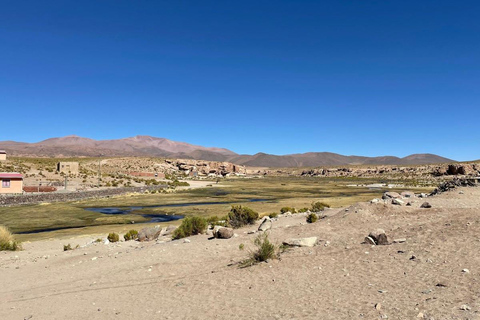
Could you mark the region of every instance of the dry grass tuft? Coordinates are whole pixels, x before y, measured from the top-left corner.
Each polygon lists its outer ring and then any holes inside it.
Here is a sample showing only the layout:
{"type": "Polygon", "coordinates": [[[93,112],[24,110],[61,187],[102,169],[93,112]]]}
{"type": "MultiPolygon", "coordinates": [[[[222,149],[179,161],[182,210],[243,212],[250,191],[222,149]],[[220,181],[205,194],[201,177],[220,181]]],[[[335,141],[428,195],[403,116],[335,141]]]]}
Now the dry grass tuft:
{"type": "Polygon", "coordinates": [[[16,241],[14,237],[7,227],[3,226],[0,226],[0,251],[14,251],[22,249],[20,243],[16,241]]]}

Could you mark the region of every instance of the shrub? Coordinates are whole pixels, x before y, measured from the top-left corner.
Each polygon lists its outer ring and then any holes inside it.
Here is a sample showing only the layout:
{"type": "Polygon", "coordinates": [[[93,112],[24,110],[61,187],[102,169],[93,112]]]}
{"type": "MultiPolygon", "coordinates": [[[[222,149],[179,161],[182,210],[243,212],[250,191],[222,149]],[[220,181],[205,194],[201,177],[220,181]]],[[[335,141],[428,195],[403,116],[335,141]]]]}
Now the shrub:
{"type": "Polygon", "coordinates": [[[309,211],[309,208],[305,207],[298,210],[299,213],[303,213],[309,211]]]}
{"type": "Polygon", "coordinates": [[[296,213],[296,209],[292,207],[283,207],[280,209],[280,213],[283,214],[285,214],[287,212],[296,213]]]}
{"type": "Polygon", "coordinates": [[[64,245],[63,248],[64,252],[65,251],[73,250],[73,249],[69,243],[68,245],[64,245]]]}
{"type": "Polygon", "coordinates": [[[133,230],[129,230],[124,236],[125,241],[134,240],[136,240],[138,237],[138,232],[139,231],[131,229],[133,230]]]}
{"type": "Polygon", "coordinates": [[[308,223],[313,223],[317,221],[318,219],[318,217],[316,213],[309,213],[306,219],[307,224],[308,223]]]}
{"type": "Polygon", "coordinates": [[[250,258],[241,263],[240,267],[247,267],[255,264],[261,262],[263,262],[276,257],[276,246],[269,241],[268,237],[268,233],[264,233],[260,234],[255,238],[254,243],[256,247],[255,251],[250,252],[250,258]]]}
{"type": "Polygon", "coordinates": [[[252,224],[259,218],[259,214],[251,209],[247,207],[243,207],[241,205],[237,206],[233,206],[228,214],[227,219],[228,224],[234,228],[239,228],[245,225],[252,224]]]}
{"type": "Polygon", "coordinates": [[[212,226],[225,226],[226,224],[227,217],[224,217],[220,218],[217,216],[212,216],[206,219],[207,223],[208,224],[212,226]]]}
{"type": "Polygon", "coordinates": [[[178,239],[187,237],[193,235],[199,234],[205,232],[207,225],[207,221],[205,218],[192,216],[191,217],[187,217],[183,219],[181,225],[176,229],[173,234],[173,239],[178,239]]]}
{"type": "Polygon", "coordinates": [[[107,239],[111,242],[118,242],[119,240],[119,235],[116,233],[109,233],[109,236],[108,234],[107,239]]]}
{"type": "Polygon", "coordinates": [[[315,212],[319,212],[324,210],[326,208],[330,208],[330,205],[327,204],[322,202],[313,202],[312,204],[311,211],[315,212]]]}
{"type": "Polygon", "coordinates": [[[98,238],[94,241],[97,243],[103,242],[104,241],[100,238],[98,238]]]}
{"type": "Polygon", "coordinates": [[[244,245],[242,242],[239,246],[239,250],[244,250],[244,245]]]}
{"type": "Polygon", "coordinates": [[[269,218],[274,218],[278,217],[278,213],[274,212],[275,213],[270,213],[269,216],[269,218]]]}
{"type": "Polygon", "coordinates": [[[11,233],[7,227],[1,226],[0,227],[0,251],[14,251],[22,249],[20,243],[16,241],[11,233]]]}

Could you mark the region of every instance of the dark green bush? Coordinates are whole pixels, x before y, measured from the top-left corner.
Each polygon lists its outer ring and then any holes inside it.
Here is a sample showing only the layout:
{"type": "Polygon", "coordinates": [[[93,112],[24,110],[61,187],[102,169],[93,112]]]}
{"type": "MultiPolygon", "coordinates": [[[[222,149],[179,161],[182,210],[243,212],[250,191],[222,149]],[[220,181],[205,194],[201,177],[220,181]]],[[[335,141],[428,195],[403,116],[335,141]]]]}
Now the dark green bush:
{"type": "Polygon", "coordinates": [[[118,242],[119,240],[119,235],[116,233],[109,233],[109,236],[108,234],[107,239],[111,242],[118,242]]]}
{"type": "Polygon", "coordinates": [[[136,240],[138,237],[138,231],[133,229],[131,230],[129,230],[124,236],[125,241],[134,240],[136,240]]]}
{"type": "Polygon", "coordinates": [[[298,210],[299,213],[303,213],[309,211],[309,208],[305,207],[298,210]]]}
{"type": "Polygon", "coordinates": [[[313,223],[317,221],[318,219],[318,217],[316,213],[309,213],[306,219],[307,224],[308,223],[313,223]]]}
{"type": "Polygon", "coordinates": [[[192,216],[191,217],[187,217],[182,220],[182,224],[176,229],[173,234],[173,239],[178,239],[187,237],[193,235],[204,233],[207,227],[207,221],[205,218],[192,216]]]}
{"type": "Polygon", "coordinates": [[[296,213],[296,209],[292,207],[283,207],[280,209],[280,213],[283,214],[285,214],[287,212],[296,213]]]}
{"type": "Polygon", "coordinates": [[[322,211],[326,208],[330,208],[330,205],[329,205],[325,203],[321,202],[317,201],[319,202],[313,202],[312,204],[311,211],[314,212],[318,212],[322,211]]]}
{"type": "Polygon", "coordinates": [[[227,216],[227,221],[229,225],[233,228],[239,228],[246,225],[250,224],[254,224],[257,219],[259,218],[259,214],[253,210],[247,207],[243,207],[241,205],[237,206],[233,206],[227,216]]]}
{"type": "Polygon", "coordinates": [[[68,245],[64,245],[63,248],[64,251],[68,251],[73,250],[73,249],[69,243],[68,245]]]}

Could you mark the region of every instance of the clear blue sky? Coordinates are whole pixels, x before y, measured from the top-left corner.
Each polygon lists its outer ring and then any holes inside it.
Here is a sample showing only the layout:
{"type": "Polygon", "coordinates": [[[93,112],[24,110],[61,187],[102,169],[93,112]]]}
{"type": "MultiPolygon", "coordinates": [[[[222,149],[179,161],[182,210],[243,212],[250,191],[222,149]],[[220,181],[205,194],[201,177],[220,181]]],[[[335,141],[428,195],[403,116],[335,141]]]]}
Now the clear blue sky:
{"type": "Polygon", "coordinates": [[[0,140],[35,142],[48,138],[73,134],[96,139],[111,139],[139,135],[149,135],[208,146],[225,147],[239,153],[263,152],[277,154],[323,151],[370,156],[387,155],[404,156],[413,153],[435,153],[458,160],[480,159],[480,1],[370,1],[366,0],[344,1],[261,1],[180,1],[36,1],[2,1],[0,9],[0,140]]]}

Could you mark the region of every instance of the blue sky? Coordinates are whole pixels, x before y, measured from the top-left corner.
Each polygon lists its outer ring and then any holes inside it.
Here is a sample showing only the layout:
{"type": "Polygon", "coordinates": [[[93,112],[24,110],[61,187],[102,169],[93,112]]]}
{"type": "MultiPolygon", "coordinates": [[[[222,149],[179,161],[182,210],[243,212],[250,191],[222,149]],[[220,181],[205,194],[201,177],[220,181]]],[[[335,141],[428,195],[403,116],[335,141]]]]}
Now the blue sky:
{"type": "Polygon", "coordinates": [[[52,1],[4,1],[0,3],[0,115],[1,123],[0,140],[35,142],[48,138],[73,134],[96,139],[112,139],[138,135],[149,135],[208,146],[225,147],[239,153],[253,154],[259,152],[282,154],[322,151],[371,156],[388,155],[404,156],[414,153],[435,153],[458,160],[480,159],[480,25],[478,21],[479,1],[254,1],[52,1]]]}

